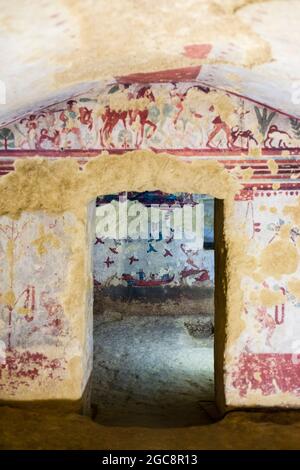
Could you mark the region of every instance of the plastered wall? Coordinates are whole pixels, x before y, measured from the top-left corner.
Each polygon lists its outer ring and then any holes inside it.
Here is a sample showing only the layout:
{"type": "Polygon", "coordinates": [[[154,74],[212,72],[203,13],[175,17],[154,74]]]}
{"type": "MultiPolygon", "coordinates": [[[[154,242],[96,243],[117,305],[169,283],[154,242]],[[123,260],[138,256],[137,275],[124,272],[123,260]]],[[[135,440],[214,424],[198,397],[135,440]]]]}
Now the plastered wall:
{"type": "MultiPolygon", "coordinates": [[[[168,286],[172,287],[184,285],[189,286],[202,282],[206,282],[213,287],[214,279],[214,260],[213,249],[209,250],[206,245],[213,247],[213,200],[202,195],[182,194],[174,194],[170,195],[151,193],[126,194],[114,195],[108,198],[97,198],[96,207],[96,235],[94,243],[94,276],[97,285],[105,287],[115,286],[119,284],[127,285],[124,275],[137,278],[138,274],[142,274],[145,281],[151,285],[151,277],[156,280],[163,280],[164,276],[169,276],[168,286]],[[117,230],[110,236],[104,232],[104,226],[108,220],[106,210],[114,209],[111,223],[117,223],[122,205],[126,208],[129,220],[129,232],[126,237],[121,237],[117,230]],[[153,219],[147,234],[142,233],[139,238],[133,238],[134,234],[130,227],[130,221],[134,222],[135,216],[147,214],[148,220],[151,216],[151,210],[153,219]],[[179,238],[178,229],[184,218],[186,225],[179,238]],[[176,226],[175,214],[176,210],[180,221],[176,226]],[[183,207],[187,208],[185,220],[183,214],[183,207]],[[121,197],[126,197],[123,203],[121,197]],[[166,229],[168,223],[171,229],[166,229]],[[165,222],[164,230],[161,226],[165,222]]],[[[138,221],[136,221],[137,230],[139,228],[138,221]]]]}
{"type": "MultiPolygon", "coordinates": [[[[1,362],[0,367],[1,399],[21,401],[51,399],[79,399],[91,369],[91,363],[87,358],[91,353],[91,340],[87,340],[87,331],[91,331],[81,304],[84,297],[78,302],[76,291],[71,298],[70,289],[78,268],[83,275],[84,269],[80,260],[85,255],[79,252],[86,249],[88,244],[85,239],[85,225],[68,212],[49,216],[45,211],[24,212],[17,219],[2,215],[0,224],[1,238],[1,362]],[[77,237],[80,232],[83,238],[77,237]]],[[[88,306],[91,302],[88,296],[85,301],[88,306]]]]}
{"type": "Polygon", "coordinates": [[[213,316],[214,312],[214,200],[204,195],[181,193],[166,194],[159,191],[158,192],[124,193],[99,197],[96,201],[96,233],[93,250],[94,270],[94,313],[99,314],[112,308],[126,315],[139,314],[190,315],[194,313],[213,316]],[[127,218],[121,229],[119,219],[125,211],[127,218]],[[107,231],[109,223],[111,231],[107,231]]]}
{"type": "Polygon", "coordinates": [[[225,345],[216,373],[224,376],[226,404],[230,406],[299,406],[300,373],[298,364],[299,264],[299,236],[300,232],[298,167],[299,121],[240,98],[191,84],[177,85],[169,84],[120,86],[116,83],[97,95],[78,96],[36,114],[24,117],[0,130],[2,146],[0,158],[2,176],[0,180],[1,244],[1,323],[3,358],[1,364],[1,399],[49,399],[56,397],[76,399],[83,393],[91,368],[91,349],[92,283],[91,252],[93,228],[93,202],[98,195],[130,191],[160,190],[168,193],[183,192],[206,194],[224,200],[224,234],[227,253],[226,276],[226,311],[219,313],[226,316],[225,345]],[[8,362],[27,351],[30,359],[37,353],[46,355],[45,361],[61,361],[52,374],[47,367],[26,364],[19,358],[19,374],[8,362]],[[50,300],[60,306],[49,310],[65,327],[55,335],[47,325],[52,318],[45,306],[50,300]],[[21,235],[10,242],[12,223],[16,224],[21,235]],[[37,372],[21,383],[29,368],[37,372]],[[34,318],[30,321],[34,294],[34,318]],[[7,341],[10,330],[12,342],[9,349],[7,341]],[[110,155],[99,155],[102,150],[110,155]]]}

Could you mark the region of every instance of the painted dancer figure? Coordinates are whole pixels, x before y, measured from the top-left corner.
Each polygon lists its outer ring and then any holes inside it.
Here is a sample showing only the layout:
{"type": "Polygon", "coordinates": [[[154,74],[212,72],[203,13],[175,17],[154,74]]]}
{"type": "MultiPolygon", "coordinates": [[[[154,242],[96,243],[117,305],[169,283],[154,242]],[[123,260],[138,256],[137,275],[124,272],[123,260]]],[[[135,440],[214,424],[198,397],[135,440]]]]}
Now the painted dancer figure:
{"type": "MultiPolygon", "coordinates": [[[[233,145],[233,140],[230,127],[226,122],[222,120],[220,115],[218,115],[218,116],[214,118],[212,122],[214,125],[213,129],[210,133],[208,137],[207,143],[207,147],[214,148],[216,147],[212,144],[213,139],[222,131],[225,133],[227,141],[227,147],[232,149],[233,145]]],[[[210,106],[210,111],[214,110],[214,106],[210,106]]]]}
{"type": "Polygon", "coordinates": [[[184,101],[186,97],[187,93],[187,92],[181,93],[183,92],[181,92],[175,88],[175,90],[170,91],[170,95],[171,97],[176,99],[175,107],[176,109],[176,113],[174,118],[173,121],[174,126],[176,126],[177,123],[180,116],[184,109],[184,101]]]}
{"type": "Polygon", "coordinates": [[[109,105],[106,105],[104,113],[101,115],[103,123],[103,125],[100,130],[100,141],[101,145],[105,148],[109,147],[113,148],[116,146],[110,141],[113,131],[119,122],[123,122],[124,129],[127,129],[126,124],[126,120],[128,112],[127,111],[117,110],[111,109],[109,105]]]}
{"type": "MultiPolygon", "coordinates": [[[[181,114],[183,113],[184,109],[184,102],[187,96],[189,91],[193,89],[199,89],[207,93],[207,89],[197,86],[189,88],[183,92],[179,90],[175,87],[174,89],[170,91],[170,94],[171,98],[175,98],[175,103],[176,113],[174,118],[173,121],[175,127],[177,123],[181,114]]],[[[203,117],[201,114],[190,110],[191,114],[195,117],[199,118],[199,119],[203,117]]]]}
{"type": "Polygon", "coordinates": [[[67,106],[66,110],[62,110],[59,117],[60,121],[62,121],[62,133],[65,138],[62,143],[62,146],[65,147],[65,143],[64,140],[68,139],[69,134],[73,134],[77,137],[80,147],[84,148],[84,144],[81,138],[80,128],[78,126],[78,119],[80,118],[79,113],[76,106],[77,102],[78,101],[72,100],[67,101],[67,106]]]}
{"type": "MultiPolygon", "coordinates": [[[[139,122],[139,129],[136,135],[136,147],[139,149],[143,142],[145,134],[145,126],[147,125],[153,130],[146,135],[147,140],[152,137],[157,129],[157,125],[149,119],[149,110],[146,104],[144,109],[138,109],[130,110],[129,113],[130,121],[130,125],[135,124],[133,123],[139,122]]],[[[146,87],[142,87],[137,94],[137,99],[145,98],[149,100],[150,103],[155,102],[155,98],[153,93],[151,90],[150,85],[146,87]]]]}
{"type": "Polygon", "coordinates": [[[265,307],[258,307],[257,310],[255,317],[256,321],[260,324],[260,331],[266,331],[266,345],[271,346],[271,339],[275,331],[276,327],[276,322],[272,316],[267,312],[267,308],[265,307]]]}
{"type": "Polygon", "coordinates": [[[26,117],[20,120],[20,124],[22,125],[26,124],[25,125],[27,132],[27,137],[30,150],[31,149],[35,149],[38,139],[38,120],[41,115],[43,114],[39,115],[32,114],[28,116],[30,117],[26,117]]]}

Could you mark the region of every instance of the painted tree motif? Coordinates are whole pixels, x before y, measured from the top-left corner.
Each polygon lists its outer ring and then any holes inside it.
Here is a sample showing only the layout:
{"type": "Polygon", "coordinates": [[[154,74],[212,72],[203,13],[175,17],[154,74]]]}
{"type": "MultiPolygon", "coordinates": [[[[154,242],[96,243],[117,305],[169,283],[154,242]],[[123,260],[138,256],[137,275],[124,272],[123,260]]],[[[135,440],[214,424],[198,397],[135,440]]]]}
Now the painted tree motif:
{"type": "Polygon", "coordinates": [[[0,148],[4,148],[2,149],[7,150],[15,147],[15,140],[13,132],[8,128],[4,128],[0,129],[0,148]]]}
{"type": "Polygon", "coordinates": [[[1,295],[1,302],[4,308],[7,309],[8,315],[8,325],[7,348],[8,352],[12,350],[12,324],[13,314],[15,313],[26,316],[32,315],[35,309],[35,290],[33,286],[27,286],[22,292],[15,294],[15,265],[22,253],[16,253],[16,242],[21,238],[21,234],[28,222],[23,223],[19,228],[17,222],[13,221],[6,225],[0,225],[0,232],[7,238],[6,249],[6,255],[8,263],[8,289],[1,295]]]}
{"type": "Polygon", "coordinates": [[[291,118],[290,121],[293,132],[296,138],[300,138],[300,120],[299,120],[295,118],[291,118]]]}
{"type": "Polygon", "coordinates": [[[259,127],[259,129],[262,135],[265,136],[268,129],[272,121],[276,114],[275,110],[269,113],[268,112],[267,108],[263,108],[262,111],[259,107],[255,106],[254,107],[259,127]]]}

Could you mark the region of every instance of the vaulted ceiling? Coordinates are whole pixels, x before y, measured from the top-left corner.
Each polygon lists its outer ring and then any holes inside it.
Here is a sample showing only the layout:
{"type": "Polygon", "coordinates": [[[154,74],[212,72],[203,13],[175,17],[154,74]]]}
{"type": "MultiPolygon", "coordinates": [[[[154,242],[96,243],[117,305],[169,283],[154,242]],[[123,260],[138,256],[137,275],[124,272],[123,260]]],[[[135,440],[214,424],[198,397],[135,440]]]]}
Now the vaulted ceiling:
{"type": "Polygon", "coordinates": [[[107,81],[130,75],[184,68],[188,77],[191,72],[194,79],[258,101],[288,114],[300,117],[300,63],[298,59],[300,40],[300,0],[157,0],[0,0],[0,79],[6,88],[6,104],[0,104],[0,125],[9,121],[33,109],[44,106],[107,81]]]}

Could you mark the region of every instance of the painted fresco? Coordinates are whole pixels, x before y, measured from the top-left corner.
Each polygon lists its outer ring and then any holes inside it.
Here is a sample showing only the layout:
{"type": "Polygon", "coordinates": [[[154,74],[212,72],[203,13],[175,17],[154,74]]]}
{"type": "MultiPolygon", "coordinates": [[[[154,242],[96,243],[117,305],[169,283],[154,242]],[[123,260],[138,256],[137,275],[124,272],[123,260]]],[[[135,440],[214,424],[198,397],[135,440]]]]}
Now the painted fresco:
{"type": "Polygon", "coordinates": [[[159,149],[195,149],[204,151],[231,152],[242,150],[246,152],[259,148],[264,151],[298,149],[300,140],[300,125],[297,119],[287,118],[281,114],[228,93],[220,92],[202,85],[193,83],[137,85],[124,85],[116,83],[102,90],[92,91],[83,96],[79,96],[29,115],[0,129],[0,150],[7,151],[17,150],[60,151],[71,149],[96,150],[120,150],[146,148],[159,149]]]}
{"type": "Polygon", "coordinates": [[[248,240],[247,255],[254,256],[259,252],[261,261],[255,268],[251,276],[243,276],[242,286],[244,301],[244,307],[242,318],[245,328],[229,352],[235,358],[232,368],[228,369],[227,382],[228,388],[236,390],[236,401],[242,404],[255,392],[260,392],[265,396],[281,393],[284,401],[284,393],[292,392],[296,397],[300,397],[300,323],[298,318],[300,306],[300,272],[298,260],[298,251],[300,236],[300,222],[293,216],[296,207],[294,198],[300,196],[300,192],[274,192],[255,192],[252,200],[240,201],[236,206],[236,217],[244,221],[244,230],[248,240]],[[273,254],[268,267],[266,261],[272,249],[273,254]],[[285,253],[283,257],[278,242],[284,247],[285,253]],[[279,253],[274,255],[274,245],[279,253]]]}
{"type": "MultiPolygon", "coordinates": [[[[232,325],[235,335],[226,363],[226,395],[228,403],[234,405],[267,404],[280,395],[280,402],[299,407],[300,383],[299,311],[300,307],[299,264],[300,220],[296,210],[300,195],[299,174],[300,121],[240,97],[195,83],[127,84],[113,83],[102,89],[79,95],[8,124],[0,129],[0,175],[12,171],[14,161],[19,157],[37,154],[53,158],[70,156],[82,164],[102,151],[121,154],[132,149],[150,149],[189,158],[215,159],[240,179],[243,188],[235,197],[236,238],[243,234],[243,242],[250,257],[256,260],[257,265],[251,274],[243,275],[242,284],[243,293],[241,319],[238,312],[235,320],[240,326],[232,325]],[[269,250],[278,254],[278,260],[270,264],[274,272],[266,269],[269,250]],[[287,253],[282,254],[275,244],[280,240],[287,253]]],[[[31,272],[35,265],[36,255],[32,245],[21,248],[27,230],[34,239],[39,235],[26,228],[22,229],[20,219],[18,229],[23,234],[13,241],[22,254],[12,294],[10,284],[10,271],[7,266],[10,229],[1,229],[1,329],[3,342],[11,328],[11,349],[39,354],[39,341],[51,349],[50,357],[40,359],[46,364],[65,358],[60,347],[52,349],[52,342],[63,344],[72,334],[60,308],[59,295],[66,273],[62,267],[57,278],[53,258],[44,258],[49,271],[31,272]],[[46,305],[53,302],[53,321],[63,320],[62,331],[48,324],[48,314],[46,305]],[[43,294],[44,284],[52,286],[43,294]]],[[[95,241],[95,281],[102,285],[148,280],[166,281],[172,284],[213,282],[213,266],[210,254],[213,232],[205,225],[206,249],[199,254],[189,253],[188,248],[164,240],[146,241],[138,252],[134,244],[123,242],[120,246],[117,239],[95,241]],[[173,270],[174,252],[180,253],[179,265],[173,270]],[[166,272],[159,272],[157,265],[166,266],[166,272]],[[149,266],[148,260],[160,260],[149,266]],[[121,252],[125,262],[119,264],[121,252]],[[190,269],[191,276],[182,275],[190,269]],[[204,272],[208,279],[200,279],[204,272]]],[[[39,370],[39,356],[28,356],[33,363],[29,367],[22,356],[18,356],[19,370],[2,362],[1,377],[12,377],[11,388],[23,380],[30,383],[29,371],[39,370]]],[[[63,361],[53,377],[63,374],[63,361]]],[[[10,226],[11,220],[3,220],[3,227],[10,226]]],[[[50,246],[52,255],[58,248],[50,246]]]]}
{"type": "MultiPolygon", "coordinates": [[[[122,240],[96,237],[94,248],[94,275],[96,287],[108,287],[112,285],[120,285],[138,287],[146,287],[163,286],[174,287],[184,285],[191,286],[195,284],[199,286],[212,287],[214,283],[214,254],[213,249],[204,249],[208,245],[213,248],[213,199],[199,195],[181,193],[168,195],[158,192],[148,193],[128,193],[127,198],[129,202],[137,201],[145,207],[157,205],[164,205],[164,211],[169,210],[172,214],[172,207],[187,204],[193,205],[198,204],[204,204],[204,224],[202,228],[204,238],[201,241],[185,237],[178,239],[174,239],[174,229],[170,229],[170,234],[165,238],[160,230],[157,237],[135,240],[128,238],[122,240]]],[[[97,208],[114,200],[118,202],[118,195],[97,198],[97,208]]]]}
{"type": "Polygon", "coordinates": [[[26,396],[33,384],[60,383],[66,376],[66,366],[68,359],[68,346],[74,339],[70,322],[66,316],[60,299],[64,288],[67,272],[69,253],[68,245],[69,241],[65,231],[71,221],[66,217],[50,217],[44,213],[32,214],[23,213],[19,220],[12,220],[3,216],[0,220],[0,258],[1,262],[0,279],[0,380],[0,390],[3,397],[21,393],[26,396]]]}

